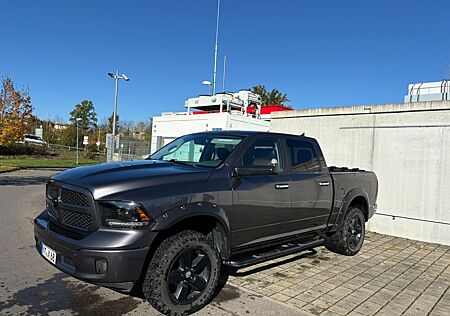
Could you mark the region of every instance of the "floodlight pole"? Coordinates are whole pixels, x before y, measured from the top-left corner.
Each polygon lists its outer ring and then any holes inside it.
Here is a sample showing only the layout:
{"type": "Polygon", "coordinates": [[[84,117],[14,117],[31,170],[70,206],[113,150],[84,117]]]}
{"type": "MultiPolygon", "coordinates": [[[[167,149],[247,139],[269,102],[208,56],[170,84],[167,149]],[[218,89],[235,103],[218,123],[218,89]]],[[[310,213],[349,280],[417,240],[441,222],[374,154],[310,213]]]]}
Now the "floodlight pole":
{"type": "Polygon", "coordinates": [[[205,79],[202,83],[203,85],[207,85],[208,87],[208,95],[211,96],[211,87],[212,83],[210,81],[206,80],[205,79]]]}
{"type": "Polygon", "coordinates": [[[119,75],[119,70],[116,70],[116,75],[114,76],[115,82],[115,94],[114,103],[113,122],[112,130],[113,142],[113,148],[116,148],[114,147],[116,128],[116,118],[117,112],[118,94],[118,83],[120,78],[119,75]]]}
{"type": "Polygon", "coordinates": [[[79,124],[78,122],[82,119],[80,118],[76,118],[76,127],[77,131],[76,144],[76,165],[80,164],[79,163],[79,148],[78,150],[79,144],[79,124]]]}
{"type": "Polygon", "coordinates": [[[108,74],[111,78],[115,79],[115,88],[114,107],[113,116],[112,137],[112,141],[111,143],[112,147],[107,156],[107,161],[112,161],[115,148],[116,125],[117,116],[118,100],[118,83],[120,79],[125,79],[123,80],[128,81],[130,80],[125,74],[119,75],[119,70],[116,70],[116,74],[114,76],[112,73],[108,73],[108,74]]]}

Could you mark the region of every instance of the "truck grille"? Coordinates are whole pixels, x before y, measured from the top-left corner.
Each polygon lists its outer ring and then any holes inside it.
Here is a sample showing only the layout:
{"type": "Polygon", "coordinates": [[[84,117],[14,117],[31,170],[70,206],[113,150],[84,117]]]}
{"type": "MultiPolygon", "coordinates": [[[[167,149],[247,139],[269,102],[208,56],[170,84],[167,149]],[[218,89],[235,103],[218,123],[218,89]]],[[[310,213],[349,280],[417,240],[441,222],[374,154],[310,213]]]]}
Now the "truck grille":
{"type": "Polygon", "coordinates": [[[47,212],[54,217],[54,221],[56,225],[59,223],[86,231],[91,231],[97,227],[95,216],[95,211],[91,205],[92,197],[88,191],[81,189],[71,190],[69,185],[61,184],[57,182],[49,182],[46,189],[47,201],[47,212]]]}
{"type": "Polygon", "coordinates": [[[89,207],[88,199],[87,198],[84,194],[74,191],[66,189],[62,188],[64,189],[61,189],[61,201],[68,204],[76,205],[80,206],[89,207]]]}
{"type": "Polygon", "coordinates": [[[47,210],[53,217],[58,218],[58,213],[55,207],[50,203],[47,206],[47,210]]]}
{"type": "Polygon", "coordinates": [[[60,207],[61,215],[62,222],[65,224],[80,228],[86,230],[92,230],[93,226],[92,216],[91,215],[87,213],[83,213],[75,211],[70,210],[62,207],[60,207]]]}

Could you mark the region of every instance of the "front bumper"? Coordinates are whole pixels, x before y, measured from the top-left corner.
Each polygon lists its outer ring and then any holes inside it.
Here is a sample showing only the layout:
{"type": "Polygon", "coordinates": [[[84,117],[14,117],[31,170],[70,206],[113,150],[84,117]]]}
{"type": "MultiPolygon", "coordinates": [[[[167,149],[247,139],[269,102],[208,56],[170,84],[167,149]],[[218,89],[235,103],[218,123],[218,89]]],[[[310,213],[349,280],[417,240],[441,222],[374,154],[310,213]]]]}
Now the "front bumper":
{"type": "Polygon", "coordinates": [[[100,229],[81,239],[74,239],[52,230],[45,211],[34,220],[34,232],[37,250],[41,254],[42,243],[54,250],[56,254],[56,260],[55,267],[64,272],[74,277],[84,281],[124,291],[130,291],[135,283],[140,277],[149,248],[157,233],[147,230],[120,230],[100,229]],[[107,268],[102,274],[96,267],[96,261],[106,260],[107,268]]]}

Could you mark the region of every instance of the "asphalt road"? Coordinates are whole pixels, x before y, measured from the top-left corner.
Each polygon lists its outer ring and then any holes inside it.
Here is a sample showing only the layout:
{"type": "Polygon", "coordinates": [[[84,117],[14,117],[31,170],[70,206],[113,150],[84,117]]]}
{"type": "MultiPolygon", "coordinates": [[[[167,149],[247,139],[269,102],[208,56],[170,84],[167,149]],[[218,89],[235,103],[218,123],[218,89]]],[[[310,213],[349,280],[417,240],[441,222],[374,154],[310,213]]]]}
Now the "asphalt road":
{"type": "MultiPolygon", "coordinates": [[[[0,174],[0,315],[144,315],[160,315],[143,299],[121,294],[111,290],[82,282],[66,275],[53,267],[40,256],[35,249],[32,224],[33,220],[44,208],[45,180],[58,171],[52,170],[23,170],[14,172],[0,174]]],[[[304,312],[273,300],[237,287],[225,285],[213,302],[195,315],[306,315],[304,312]]]]}

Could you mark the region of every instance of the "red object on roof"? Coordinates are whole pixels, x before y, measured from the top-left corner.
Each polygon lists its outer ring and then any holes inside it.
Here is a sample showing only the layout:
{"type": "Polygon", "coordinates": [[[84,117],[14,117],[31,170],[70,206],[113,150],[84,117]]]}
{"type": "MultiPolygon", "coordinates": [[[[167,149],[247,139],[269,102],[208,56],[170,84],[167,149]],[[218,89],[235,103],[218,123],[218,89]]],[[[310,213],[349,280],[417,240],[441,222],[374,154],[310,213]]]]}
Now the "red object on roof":
{"type": "MultiPolygon", "coordinates": [[[[270,105],[263,105],[261,108],[261,115],[267,114],[271,114],[272,112],[283,111],[288,111],[293,110],[291,107],[278,104],[274,104],[270,105]]],[[[195,111],[191,113],[195,115],[198,114],[218,113],[221,111],[215,110],[213,111],[195,111]]],[[[256,107],[250,105],[247,109],[247,113],[253,114],[256,110],[256,107]]]]}
{"type": "MultiPolygon", "coordinates": [[[[274,104],[270,105],[263,105],[261,108],[261,113],[259,114],[269,114],[273,112],[282,111],[286,111],[293,110],[291,107],[278,104],[274,104]]],[[[248,107],[247,109],[247,113],[254,113],[256,109],[255,107],[248,107]]]]}
{"type": "Polygon", "coordinates": [[[215,111],[217,110],[213,111],[193,111],[192,113],[193,115],[202,114],[217,113],[219,113],[219,111],[215,111]]]}

